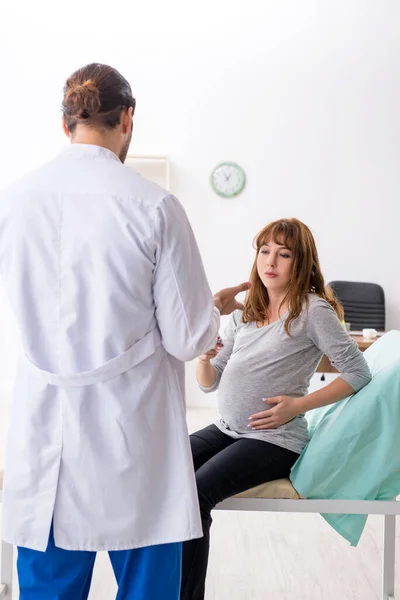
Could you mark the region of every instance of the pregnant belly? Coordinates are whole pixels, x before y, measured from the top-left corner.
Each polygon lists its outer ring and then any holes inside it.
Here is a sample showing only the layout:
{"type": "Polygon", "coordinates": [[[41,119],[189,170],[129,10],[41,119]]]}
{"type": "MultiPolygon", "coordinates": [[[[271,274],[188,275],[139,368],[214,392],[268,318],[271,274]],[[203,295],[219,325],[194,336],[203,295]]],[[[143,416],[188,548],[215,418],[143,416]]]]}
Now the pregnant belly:
{"type": "Polygon", "coordinates": [[[253,414],[273,408],[276,405],[264,403],[262,399],[266,396],[260,391],[255,391],[253,389],[251,394],[247,393],[243,390],[239,392],[231,388],[231,386],[220,386],[218,393],[218,406],[221,417],[226,427],[238,433],[247,433],[252,430],[248,427],[249,421],[249,417],[253,414]]]}
{"type": "Polygon", "coordinates": [[[277,388],[277,382],[273,381],[271,377],[256,377],[251,373],[238,372],[238,369],[234,372],[226,370],[221,379],[218,391],[218,404],[220,415],[226,427],[238,433],[248,433],[252,431],[249,425],[249,417],[253,414],[265,411],[275,407],[275,404],[271,404],[263,402],[263,398],[272,398],[279,395],[285,395],[293,397],[299,397],[303,395],[302,390],[294,390],[292,385],[282,385],[282,381],[279,382],[280,389],[277,388]]]}

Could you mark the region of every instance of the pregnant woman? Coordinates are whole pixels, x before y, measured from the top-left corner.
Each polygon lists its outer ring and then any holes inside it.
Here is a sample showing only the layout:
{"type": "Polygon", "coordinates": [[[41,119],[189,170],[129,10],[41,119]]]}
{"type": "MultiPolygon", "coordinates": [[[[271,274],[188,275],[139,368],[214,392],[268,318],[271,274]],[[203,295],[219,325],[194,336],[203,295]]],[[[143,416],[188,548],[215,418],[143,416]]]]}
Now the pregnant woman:
{"type": "Polygon", "coordinates": [[[184,542],[181,600],[200,600],[204,598],[211,523],[211,510],[222,500],[270,480],[288,477],[292,466],[308,442],[307,422],[304,415],[308,410],[337,402],[359,390],[370,381],[371,375],[363,355],[342,325],[343,310],[329,288],[325,287],[314,239],[308,227],[296,219],[283,219],[267,225],[256,237],[256,255],[250,278],[252,286],[247,294],[243,312],[235,311],[230,318],[221,343],[198,359],[197,380],[204,393],[218,390],[220,419],[190,436],[204,534],[202,538],[184,542]],[[324,353],[339,372],[339,377],[322,389],[308,394],[309,383],[324,353]]]}

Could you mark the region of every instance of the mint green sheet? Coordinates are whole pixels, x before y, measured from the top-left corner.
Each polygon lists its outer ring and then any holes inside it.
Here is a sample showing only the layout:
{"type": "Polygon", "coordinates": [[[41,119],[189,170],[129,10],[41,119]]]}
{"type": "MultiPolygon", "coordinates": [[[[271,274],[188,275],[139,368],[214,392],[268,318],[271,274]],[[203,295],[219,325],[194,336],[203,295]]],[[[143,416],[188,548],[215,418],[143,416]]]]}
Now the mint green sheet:
{"type": "MultiPolygon", "coordinates": [[[[312,411],[307,414],[311,439],[293,468],[290,477],[294,486],[301,496],[312,499],[348,499],[389,500],[400,494],[400,331],[390,331],[363,353],[372,372],[372,381],[356,394],[336,404],[312,411]]],[[[357,546],[368,516],[323,514],[324,519],[353,546],[357,546]]]]}

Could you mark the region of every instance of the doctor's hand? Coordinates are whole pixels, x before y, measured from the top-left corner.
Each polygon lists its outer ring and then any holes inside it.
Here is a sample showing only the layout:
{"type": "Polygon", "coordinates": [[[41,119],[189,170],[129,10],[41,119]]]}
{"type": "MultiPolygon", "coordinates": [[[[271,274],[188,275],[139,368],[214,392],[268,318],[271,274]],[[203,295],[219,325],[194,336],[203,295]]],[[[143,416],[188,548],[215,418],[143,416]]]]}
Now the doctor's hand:
{"type": "Polygon", "coordinates": [[[214,304],[218,309],[221,315],[228,315],[238,309],[243,310],[244,308],[243,304],[239,303],[235,298],[239,293],[247,291],[251,288],[251,282],[246,282],[234,287],[226,288],[218,292],[214,296],[214,304]]]}
{"type": "Polygon", "coordinates": [[[299,404],[300,399],[286,396],[278,396],[273,398],[264,398],[263,401],[268,404],[276,404],[273,408],[254,414],[249,417],[249,423],[248,427],[254,430],[274,429],[294,419],[299,414],[302,412],[301,408],[299,404]]]}

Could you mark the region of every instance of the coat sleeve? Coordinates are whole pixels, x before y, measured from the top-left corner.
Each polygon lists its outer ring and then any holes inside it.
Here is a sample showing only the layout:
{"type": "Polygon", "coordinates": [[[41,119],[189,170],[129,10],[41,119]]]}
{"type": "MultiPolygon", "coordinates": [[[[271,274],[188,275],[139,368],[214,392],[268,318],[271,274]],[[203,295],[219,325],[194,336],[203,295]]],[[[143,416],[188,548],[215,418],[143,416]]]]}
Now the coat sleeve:
{"type": "Polygon", "coordinates": [[[156,245],[156,262],[154,275],[153,294],[158,324],[161,333],[163,346],[170,354],[182,361],[190,361],[215,346],[220,323],[220,315],[218,309],[214,308],[213,299],[195,238],[186,214],[178,200],[172,196],[167,196],[157,205],[154,221],[154,234],[156,245]]]}

